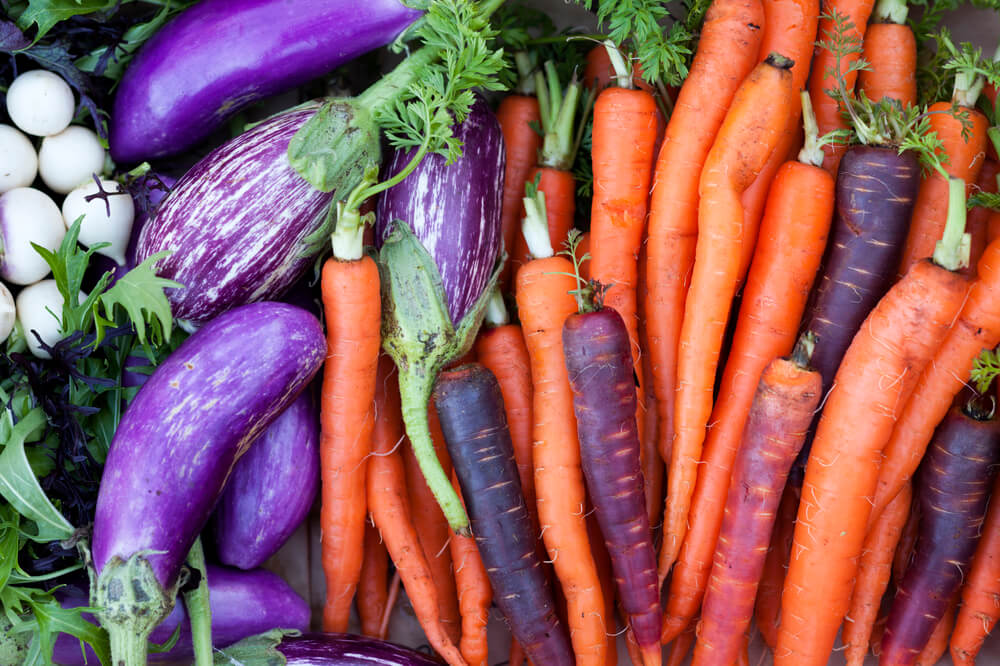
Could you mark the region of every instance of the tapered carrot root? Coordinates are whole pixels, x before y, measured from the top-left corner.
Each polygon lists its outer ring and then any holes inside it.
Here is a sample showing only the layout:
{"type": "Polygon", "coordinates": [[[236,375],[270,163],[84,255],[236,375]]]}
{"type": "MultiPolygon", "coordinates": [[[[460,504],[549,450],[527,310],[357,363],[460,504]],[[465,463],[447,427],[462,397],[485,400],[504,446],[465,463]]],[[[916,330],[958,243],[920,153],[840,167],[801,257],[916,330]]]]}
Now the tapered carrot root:
{"type": "Polygon", "coordinates": [[[604,602],[587,535],[584,514],[586,498],[571,391],[564,361],[561,330],[565,319],[577,309],[575,300],[569,292],[576,287],[572,263],[561,256],[534,260],[522,267],[517,276],[517,303],[531,363],[534,392],[533,397],[535,486],[542,537],[567,601],[569,631],[579,666],[604,666],[606,654],[604,602]]]}
{"type": "Polygon", "coordinates": [[[1000,496],[998,492],[1000,481],[995,481],[991,496],[991,500],[986,519],[982,527],[982,534],[974,556],[971,570],[961,590],[961,605],[950,642],[950,653],[956,666],[974,664],[985,640],[1000,617],[1000,496]]]}
{"type": "Polygon", "coordinates": [[[659,665],[661,614],[655,555],[646,509],[639,455],[639,440],[635,414],[637,401],[628,333],[621,315],[610,307],[569,317],[563,327],[564,354],[573,396],[583,468],[599,525],[610,555],[619,599],[647,666],[659,665]]]}
{"type": "Polygon", "coordinates": [[[908,666],[915,663],[946,612],[950,600],[955,598],[975,551],[1000,456],[1000,422],[994,418],[994,406],[971,403],[953,408],[939,426],[923,463],[916,485],[916,501],[920,502],[921,520],[914,558],[897,590],[882,643],[881,663],[891,666],[908,666]]]}
{"type": "Polygon", "coordinates": [[[848,666],[862,666],[868,652],[874,626],[881,606],[881,602],[891,578],[893,558],[904,526],[910,514],[911,488],[908,484],[888,506],[866,538],[848,614],[845,619],[842,635],[843,642],[846,647],[845,654],[848,666]]]}
{"type": "Polygon", "coordinates": [[[660,554],[659,573],[662,580],[675,560],[688,527],[688,515],[707,425],[712,407],[713,387],[732,300],[736,293],[741,254],[743,210],[739,197],[753,181],[773,150],[791,112],[794,98],[788,60],[778,55],[757,66],[738,91],[706,161],[699,185],[699,233],[691,285],[685,305],[677,367],[678,389],[675,411],[675,440],[669,472],[664,539],[660,554]],[[769,99],[768,106],[759,105],[759,99],[769,99]]]}
{"type": "Polygon", "coordinates": [[[1000,242],[994,242],[985,251],[978,265],[979,278],[971,288],[957,320],[916,386],[912,396],[901,413],[886,447],[874,500],[873,517],[877,517],[917,468],[938,423],[944,418],[954,398],[964,386],[975,359],[982,349],[995,347],[1000,341],[1000,242]]]}
{"type": "Polygon", "coordinates": [[[614,666],[618,665],[617,642],[618,633],[616,628],[615,611],[615,584],[610,555],[602,535],[591,501],[589,501],[587,507],[586,521],[589,543],[600,583],[604,604],[603,613],[607,623],[606,648],[606,666],[614,666]]]}
{"type": "MultiPolygon", "coordinates": [[[[556,616],[554,602],[534,546],[531,523],[521,490],[499,384],[491,372],[479,364],[469,364],[441,373],[434,391],[434,400],[448,447],[469,513],[476,544],[495,594],[495,599],[515,637],[533,662],[567,666],[573,662],[568,635],[556,616]]],[[[485,614],[489,602],[480,609],[485,614]]]]}
{"type": "Polygon", "coordinates": [[[724,516],[703,605],[693,666],[730,665],[738,659],[752,618],[757,588],[764,567],[767,551],[788,473],[803,442],[813,413],[821,398],[822,382],[818,373],[807,368],[808,351],[799,350],[795,359],[775,359],[763,370],[746,422],[732,474],[724,516]]]}
{"type": "MultiPolygon", "coordinates": [[[[488,654],[487,626],[492,598],[492,590],[489,579],[474,538],[456,534],[451,537],[449,544],[453,565],[459,606],[462,619],[461,636],[459,647],[463,657],[470,666],[486,666],[488,654]]],[[[462,492],[454,476],[453,483],[458,493],[462,492]]]]}
{"type": "Polygon", "coordinates": [[[667,660],[664,666],[681,666],[690,653],[696,638],[696,623],[693,623],[675,638],[671,643],[669,655],[667,660]]]}
{"type": "Polygon", "coordinates": [[[362,634],[376,638],[384,639],[381,630],[382,619],[386,612],[388,601],[388,554],[377,529],[371,523],[366,523],[365,530],[364,553],[362,568],[357,590],[357,604],[362,634]]]}
{"type": "Polygon", "coordinates": [[[745,288],[737,325],[723,377],[719,397],[714,407],[692,502],[689,533],[685,539],[672,575],[664,625],[667,640],[684,628],[697,613],[712,564],[712,557],[721,525],[732,468],[761,373],[771,359],[791,353],[810,290],[824,252],[833,211],[834,179],[821,167],[788,161],[781,169],[772,188],[755,259],[745,288]]]}
{"type": "Polygon", "coordinates": [[[799,484],[794,484],[790,481],[786,485],[778,510],[776,527],[773,532],[757,594],[755,609],[756,624],[766,645],[773,651],[777,644],[778,629],[780,618],[780,601],[788,561],[792,546],[794,527],[799,502],[797,492],[799,484]]]}
{"type": "MultiPolygon", "coordinates": [[[[651,195],[648,237],[646,323],[648,334],[653,387],[659,416],[658,447],[663,460],[669,464],[675,428],[674,421],[677,357],[685,302],[695,255],[697,233],[698,181],[705,160],[735,92],[756,62],[755,55],[760,44],[763,13],[760,0],[715,0],[708,9],[696,53],[670,119],[656,166],[651,195]]],[[[661,571],[661,584],[666,572],[661,571]]]]}
{"type": "Polygon", "coordinates": [[[373,431],[374,454],[369,462],[367,474],[367,490],[369,510],[405,588],[417,618],[431,645],[451,666],[464,666],[465,662],[458,648],[451,640],[441,623],[437,592],[414,526],[406,485],[406,475],[399,447],[408,448],[405,443],[395,365],[386,355],[379,359],[375,401],[376,418],[373,431]]]}
{"type": "Polygon", "coordinates": [[[775,666],[825,666],[838,630],[849,607],[850,593],[861,553],[877,480],[880,453],[891,433],[897,407],[909,397],[918,376],[941,343],[965,296],[967,282],[960,276],[927,261],[919,263],[882,299],[865,321],[846,354],[825,405],[806,470],[795,531],[793,550],[782,596],[781,622],[775,658],[775,666]]]}
{"type": "Polygon", "coordinates": [[[321,409],[322,428],[320,445],[322,494],[321,522],[323,527],[321,542],[323,567],[326,581],[326,602],[323,615],[323,628],[328,631],[346,632],[351,608],[361,570],[366,515],[365,488],[367,459],[371,453],[376,370],[381,341],[378,333],[381,321],[378,267],[373,259],[365,257],[354,261],[326,260],[323,270],[322,287],[328,338],[327,362],[324,369],[321,409]]]}
{"type": "MultiPolygon", "coordinates": [[[[965,109],[972,127],[963,131],[963,120],[953,115],[951,102],[939,102],[928,107],[930,126],[944,145],[943,152],[949,158],[943,169],[951,176],[961,178],[966,184],[967,195],[975,183],[985,160],[987,118],[976,109],[965,109]]],[[[948,180],[935,170],[928,174],[921,183],[915,204],[906,243],[898,272],[902,274],[918,260],[932,256],[937,242],[941,238],[947,218],[948,180]]]]}

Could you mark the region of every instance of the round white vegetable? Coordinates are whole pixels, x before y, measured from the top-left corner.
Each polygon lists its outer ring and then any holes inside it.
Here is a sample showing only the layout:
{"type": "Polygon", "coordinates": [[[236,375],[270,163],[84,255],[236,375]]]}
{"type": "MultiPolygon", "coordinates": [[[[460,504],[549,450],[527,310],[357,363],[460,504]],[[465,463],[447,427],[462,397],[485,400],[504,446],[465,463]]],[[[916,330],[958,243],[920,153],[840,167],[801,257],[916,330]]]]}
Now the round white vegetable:
{"type": "MultiPolygon", "coordinates": [[[[32,331],[36,331],[43,341],[50,346],[54,346],[62,337],[61,324],[64,301],[55,280],[48,279],[31,285],[21,290],[16,299],[17,318],[24,332],[28,347],[32,354],[39,358],[47,359],[52,357],[42,349],[36,337],[32,331]]],[[[80,303],[86,299],[86,295],[81,291],[79,297],[80,303]]]]}
{"type": "Polygon", "coordinates": [[[75,103],[73,93],[68,84],[59,76],[51,72],[39,69],[27,72],[17,77],[8,88],[6,101],[8,114],[15,125],[24,132],[37,136],[47,136],[59,133],[68,127],[75,113],[75,103]]]}
{"type": "Polygon", "coordinates": [[[80,216],[84,216],[79,235],[79,242],[87,247],[104,241],[111,244],[96,251],[113,259],[120,265],[124,265],[125,257],[135,213],[134,204],[130,194],[116,181],[100,180],[102,190],[111,194],[87,201],[86,197],[99,193],[96,181],[91,181],[76,188],[67,195],[62,205],[62,215],[67,228],[80,216]]]}
{"type": "Polygon", "coordinates": [[[71,126],[59,133],[45,138],[42,142],[38,155],[38,173],[48,188],[60,194],[65,194],[84,183],[92,179],[94,174],[101,175],[104,168],[105,152],[97,134],[88,128],[80,126],[71,126]]]}
{"type": "Polygon", "coordinates": [[[34,243],[53,251],[58,249],[65,234],[65,228],[60,210],[48,195],[36,189],[23,187],[11,190],[0,196],[0,277],[9,282],[20,285],[32,284],[45,277],[50,271],[49,266],[30,244],[34,243]]]}
{"type": "Polygon", "coordinates": [[[38,169],[38,159],[33,145],[30,140],[15,128],[4,124],[0,124],[0,194],[15,188],[30,186],[34,180],[38,169]]]}
{"type": "Polygon", "coordinates": [[[8,288],[2,283],[0,283],[0,345],[5,341],[13,330],[16,319],[16,314],[14,298],[8,288]]]}

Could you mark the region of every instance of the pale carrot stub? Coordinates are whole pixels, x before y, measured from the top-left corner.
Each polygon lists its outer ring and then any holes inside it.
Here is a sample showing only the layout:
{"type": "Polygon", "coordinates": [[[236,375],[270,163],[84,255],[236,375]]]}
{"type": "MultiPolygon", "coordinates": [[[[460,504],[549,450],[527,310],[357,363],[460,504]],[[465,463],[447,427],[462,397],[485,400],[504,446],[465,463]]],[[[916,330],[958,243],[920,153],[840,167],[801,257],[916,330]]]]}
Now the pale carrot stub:
{"type": "Polygon", "coordinates": [[[674,413],[677,355],[685,302],[695,255],[697,233],[698,181],[706,158],[736,90],[755,65],[764,13],[759,0],[714,0],[707,11],[696,53],[671,115],[656,165],[650,201],[647,248],[647,282],[646,319],[653,390],[656,396],[659,419],[658,446],[662,459],[669,464],[671,443],[674,437],[674,413]]]}
{"type": "Polygon", "coordinates": [[[806,469],[789,566],[782,596],[781,621],[775,658],[776,666],[826,665],[842,620],[849,608],[850,595],[864,541],[878,475],[881,451],[889,437],[900,406],[904,404],[924,367],[943,340],[965,296],[968,284],[961,276],[927,261],[919,262],[876,306],[849,347],[828,397],[806,469]]]}
{"type": "Polygon", "coordinates": [[[686,302],[681,334],[677,372],[678,386],[675,409],[675,437],[668,476],[664,540],[660,556],[659,576],[662,580],[675,560],[687,530],[689,509],[712,403],[715,376],[732,301],[738,285],[744,211],[739,196],[753,181],[773,150],[786,126],[794,101],[789,61],[780,55],[775,55],[756,67],[737,92],[705,164],[699,187],[699,234],[691,284],[686,302]]]}
{"type": "Polygon", "coordinates": [[[328,343],[321,400],[321,548],[327,593],[322,625],[326,631],[346,631],[356,587],[361,573],[366,514],[365,489],[367,460],[372,450],[372,440],[376,371],[381,343],[380,332],[381,316],[378,266],[369,256],[356,260],[342,261],[332,257],[324,263],[321,281],[328,343]]]}
{"type": "Polygon", "coordinates": [[[520,269],[517,276],[517,303],[530,360],[534,387],[533,399],[534,439],[533,459],[539,521],[545,546],[566,599],[568,624],[578,666],[605,666],[607,646],[606,632],[611,623],[605,619],[605,605],[587,534],[585,515],[586,497],[577,436],[572,394],[563,356],[562,327],[566,318],[577,310],[576,301],[569,292],[576,287],[572,263],[562,256],[533,260],[520,269]]]}

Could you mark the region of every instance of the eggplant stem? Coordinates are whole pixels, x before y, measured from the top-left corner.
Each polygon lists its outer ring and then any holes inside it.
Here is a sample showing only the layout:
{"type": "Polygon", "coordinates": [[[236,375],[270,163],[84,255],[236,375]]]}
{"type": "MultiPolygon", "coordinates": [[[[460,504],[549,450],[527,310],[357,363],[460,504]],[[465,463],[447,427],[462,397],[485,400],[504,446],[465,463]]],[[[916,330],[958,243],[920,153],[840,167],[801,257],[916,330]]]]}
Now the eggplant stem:
{"type": "Polygon", "coordinates": [[[189,567],[199,572],[200,578],[197,586],[183,593],[184,601],[190,621],[194,651],[195,666],[211,666],[214,662],[211,629],[211,614],[205,557],[200,536],[192,547],[187,559],[189,567]]]}
{"type": "Polygon", "coordinates": [[[452,530],[462,536],[471,536],[468,518],[461,502],[449,478],[444,472],[436,453],[430,431],[427,411],[432,391],[433,379],[437,374],[436,368],[429,372],[425,369],[410,366],[400,369],[399,383],[403,420],[414,454],[427,485],[437,501],[452,530]]]}

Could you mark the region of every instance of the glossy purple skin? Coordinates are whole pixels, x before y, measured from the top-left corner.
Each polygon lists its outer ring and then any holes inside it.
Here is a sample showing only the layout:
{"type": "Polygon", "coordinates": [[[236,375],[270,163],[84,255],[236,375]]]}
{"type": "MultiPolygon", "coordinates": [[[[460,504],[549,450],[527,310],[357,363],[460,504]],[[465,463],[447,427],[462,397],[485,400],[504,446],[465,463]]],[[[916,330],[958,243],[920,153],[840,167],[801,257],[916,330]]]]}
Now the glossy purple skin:
{"type": "Polygon", "coordinates": [[[319,414],[309,390],[305,390],[268,428],[236,464],[215,511],[214,526],[217,554],[222,563],[242,569],[252,569],[261,565],[283,545],[306,516],[314,500],[319,482],[319,414]]]}
{"type": "MultiPolygon", "coordinates": [[[[381,244],[391,231],[391,221],[398,219],[406,221],[435,261],[440,272],[452,321],[457,324],[480,295],[494,269],[500,245],[500,220],[505,151],[499,122],[484,100],[478,98],[464,123],[455,130],[455,135],[464,145],[462,158],[448,166],[443,155],[427,155],[418,167],[398,185],[386,191],[379,199],[376,232],[381,244]]],[[[398,172],[409,162],[410,152],[396,151],[387,169],[386,178],[398,172]]]]}
{"type": "Polygon", "coordinates": [[[325,339],[318,319],[300,308],[281,303],[265,302],[234,309],[220,316],[189,338],[158,367],[126,410],[111,445],[98,496],[92,546],[94,564],[98,575],[114,556],[126,559],[138,551],[165,551],[147,556],[158,581],[167,589],[175,582],[181,565],[195,539],[205,525],[235,463],[248,447],[297,396],[316,373],[326,355],[325,339]]]}
{"type": "MultiPolygon", "coordinates": [[[[282,579],[274,573],[262,569],[244,571],[208,564],[207,568],[212,624],[212,640],[216,647],[223,648],[243,639],[278,627],[306,631],[309,625],[310,611],[307,603],[282,579]]],[[[170,651],[148,655],[151,662],[177,661],[193,656],[190,625],[183,602],[176,604],[170,615],[151,633],[150,641],[163,645],[169,639],[179,624],[181,628],[177,642],[170,651]]],[[[78,640],[67,634],[60,634],[56,640],[53,661],[62,666],[85,666],[78,640]]],[[[89,605],[85,590],[64,588],[69,591],[59,599],[64,609],[89,605]]],[[[93,651],[86,645],[87,666],[99,664],[93,651]]],[[[86,612],[84,616],[89,622],[97,623],[96,618],[86,612]]]]}
{"type": "Polygon", "coordinates": [[[348,634],[325,634],[313,633],[300,636],[284,638],[277,648],[286,658],[288,666],[369,666],[376,664],[383,666],[440,666],[440,662],[424,654],[387,642],[368,637],[348,634]]]}
{"type": "Polygon", "coordinates": [[[303,240],[321,226],[333,195],[316,191],[289,166],[286,151],[291,137],[315,112],[316,106],[312,105],[275,116],[219,147],[191,168],[177,183],[142,230],[135,253],[137,263],[158,252],[168,250],[173,252],[158,264],[158,274],[183,284],[183,288],[166,290],[175,317],[193,329],[232,307],[254,302],[279,298],[313,264],[313,255],[303,240]]]}
{"type": "Polygon", "coordinates": [[[267,96],[295,88],[374,48],[388,44],[421,15],[395,0],[203,0],[176,17],[143,46],[126,71],[116,94],[110,124],[110,148],[113,159],[121,163],[133,163],[183,152],[209,134],[240,109],[267,96]]]}

